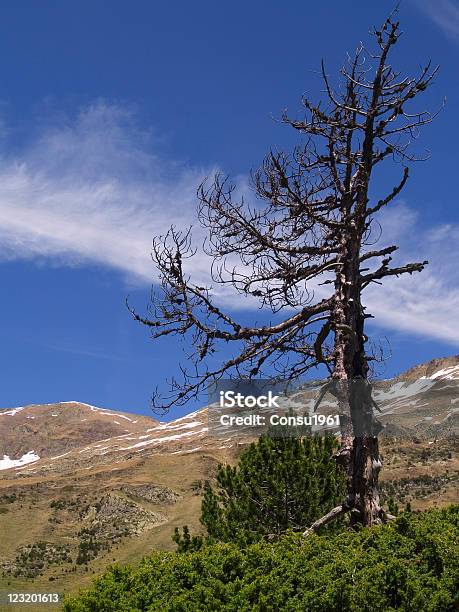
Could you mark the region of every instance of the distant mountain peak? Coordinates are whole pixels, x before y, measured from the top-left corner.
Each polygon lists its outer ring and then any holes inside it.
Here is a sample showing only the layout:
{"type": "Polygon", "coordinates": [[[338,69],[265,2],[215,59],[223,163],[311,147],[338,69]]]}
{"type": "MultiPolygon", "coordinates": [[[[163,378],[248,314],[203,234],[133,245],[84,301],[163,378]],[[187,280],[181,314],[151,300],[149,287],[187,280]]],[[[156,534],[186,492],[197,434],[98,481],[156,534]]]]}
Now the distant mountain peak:
{"type": "Polygon", "coordinates": [[[102,440],[129,433],[140,433],[158,424],[158,420],[145,416],[104,409],[77,401],[67,401],[47,404],[33,404],[14,408],[0,409],[0,457],[4,457],[4,465],[8,465],[8,461],[25,461],[24,457],[31,457],[31,453],[40,458],[54,456],[102,440]]]}
{"type": "Polygon", "coordinates": [[[395,377],[396,380],[407,380],[411,381],[423,378],[431,378],[439,375],[458,372],[458,379],[459,377],[459,354],[447,357],[439,358],[435,358],[427,362],[413,366],[407,370],[395,377]]]}
{"type": "MultiPolygon", "coordinates": [[[[244,444],[251,439],[237,431],[235,438],[220,439],[208,435],[208,410],[203,408],[169,422],[162,423],[152,417],[122,412],[75,401],[67,401],[47,404],[37,404],[0,410],[0,468],[4,474],[31,475],[38,471],[67,473],[94,468],[105,465],[115,469],[113,465],[156,454],[169,455],[192,453],[221,453],[237,444],[244,444]]],[[[429,361],[411,368],[393,379],[375,382],[374,397],[380,411],[377,416],[396,431],[435,438],[455,431],[459,407],[459,355],[429,361]],[[457,380],[457,386],[450,383],[457,380]]],[[[320,383],[313,388],[301,390],[299,395],[305,410],[312,410],[320,383]]],[[[335,410],[332,397],[328,404],[331,410],[335,410]]]]}

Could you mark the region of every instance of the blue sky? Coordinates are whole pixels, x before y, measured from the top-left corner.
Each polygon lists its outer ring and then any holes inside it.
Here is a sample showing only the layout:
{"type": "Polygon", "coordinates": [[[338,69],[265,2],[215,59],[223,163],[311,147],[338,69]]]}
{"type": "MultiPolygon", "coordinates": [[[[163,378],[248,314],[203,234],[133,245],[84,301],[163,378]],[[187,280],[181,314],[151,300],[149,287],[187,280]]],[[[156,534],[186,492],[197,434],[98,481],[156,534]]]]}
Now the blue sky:
{"type": "MultiPolygon", "coordinates": [[[[140,310],[147,303],[150,283],[156,276],[149,255],[151,238],[173,222],[182,226],[194,221],[194,190],[203,177],[219,167],[243,184],[250,168],[256,166],[269,146],[290,146],[294,135],[273,120],[286,107],[295,112],[304,91],[318,97],[321,87],[316,73],[323,56],[331,73],[367,34],[370,27],[381,22],[393,3],[344,2],[260,1],[154,3],[142,1],[24,1],[0,6],[0,269],[2,290],[0,407],[73,399],[122,410],[148,413],[151,390],[176,371],[182,347],[169,343],[152,344],[146,332],[131,320],[123,304],[127,294],[140,310]]],[[[377,318],[371,329],[375,341],[390,341],[393,356],[381,373],[387,376],[426,359],[458,353],[459,337],[459,218],[457,198],[459,3],[448,0],[404,0],[400,13],[404,34],[394,55],[397,66],[412,72],[429,56],[443,67],[434,87],[423,98],[426,108],[437,108],[445,95],[448,103],[435,124],[424,131],[418,147],[431,150],[431,160],[413,168],[409,185],[384,219],[386,240],[399,240],[403,256],[431,260],[430,268],[414,281],[396,280],[367,299],[377,318]]],[[[205,262],[201,257],[196,264],[196,275],[204,274],[205,262]]],[[[174,418],[196,406],[192,404],[170,413],[174,418]]],[[[238,316],[249,321],[254,313],[243,311],[238,316]]]]}

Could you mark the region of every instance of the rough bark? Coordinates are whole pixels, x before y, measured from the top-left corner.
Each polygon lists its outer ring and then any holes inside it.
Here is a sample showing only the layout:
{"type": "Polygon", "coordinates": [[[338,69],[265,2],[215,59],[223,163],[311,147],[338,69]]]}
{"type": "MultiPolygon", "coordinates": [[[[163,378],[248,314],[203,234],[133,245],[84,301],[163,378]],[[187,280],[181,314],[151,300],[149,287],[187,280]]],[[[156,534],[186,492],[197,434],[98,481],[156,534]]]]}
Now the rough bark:
{"type": "Polygon", "coordinates": [[[348,511],[347,507],[343,505],[339,505],[331,510],[331,511],[313,523],[303,534],[303,536],[308,536],[316,532],[321,528],[332,522],[344,514],[348,511]]]}

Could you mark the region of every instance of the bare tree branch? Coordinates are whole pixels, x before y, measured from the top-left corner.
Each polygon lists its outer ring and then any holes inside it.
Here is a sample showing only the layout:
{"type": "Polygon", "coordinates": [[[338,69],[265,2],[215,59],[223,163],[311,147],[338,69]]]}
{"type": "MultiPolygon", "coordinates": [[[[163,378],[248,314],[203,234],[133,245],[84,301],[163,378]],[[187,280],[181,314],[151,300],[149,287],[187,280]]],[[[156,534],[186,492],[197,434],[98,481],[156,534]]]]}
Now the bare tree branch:
{"type": "Polygon", "coordinates": [[[432,122],[437,114],[411,107],[432,83],[439,70],[428,61],[415,76],[405,76],[391,66],[389,57],[401,34],[395,11],[373,34],[376,49],[372,54],[360,44],[342,68],[338,82],[333,82],[322,61],[321,76],[325,91],[322,102],[303,97],[303,116],[292,118],[285,111],[281,121],[298,132],[302,142],[289,153],[271,150],[251,177],[249,201],[239,194],[235,184],[219,172],[198,187],[198,220],[208,235],[203,248],[208,257],[211,280],[206,287],[192,281],[193,259],[196,253],[189,230],[181,232],[172,227],[166,235],[154,239],[152,257],[160,275],[161,286],[153,291],[149,313],[142,315],[129,305],[133,318],[150,329],[153,339],[174,335],[184,339],[192,349],[185,366],[181,367],[182,379],[170,381],[170,394],[164,399],[155,393],[153,407],[166,409],[198,396],[208,384],[225,376],[270,377],[296,381],[318,365],[326,366],[331,376],[316,403],[316,409],[328,389],[336,396],[341,414],[349,416],[342,431],[342,448],[338,455],[347,472],[348,491],[346,502],[309,528],[313,531],[349,510],[352,523],[374,524],[384,520],[378,493],[379,454],[377,436],[378,424],[373,413],[377,407],[371,395],[368,340],[364,324],[372,317],[363,304],[364,289],[372,283],[382,283],[387,277],[422,272],[428,261],[390,264],[397,245],[381,245],[373,238],[379,227],[379,213],[394,202],[407,183],[410,163],[421,159],[412,148],[421,127],[432,122]],[[245,325],[223,307],[218,298],[221,286],[229,286],[243,298],[253,300],[275,320],[261,324],[245,325]],[[403,163],[401,180],[374,199],[373,177],[390,163],[403,163]],[[360,420],[367,427],[365,435],[356,435],[355,424],[360,420]],[[217,360],[217,351],[224,349],[225,357],[217,360]],[[352,383],[360,382],[360,395],[352,383]]]}

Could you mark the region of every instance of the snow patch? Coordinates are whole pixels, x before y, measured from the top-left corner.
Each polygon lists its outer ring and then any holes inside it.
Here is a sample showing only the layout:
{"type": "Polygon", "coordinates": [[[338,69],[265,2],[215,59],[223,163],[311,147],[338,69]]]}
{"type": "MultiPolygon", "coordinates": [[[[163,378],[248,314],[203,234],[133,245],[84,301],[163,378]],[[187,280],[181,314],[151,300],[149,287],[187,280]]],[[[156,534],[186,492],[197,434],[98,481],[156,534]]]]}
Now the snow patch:
{"type": "Polygon", "coordinates": [[[13,416],[24,409],[26,407],[17,407],[10,410],[4,410],[0,411],[0,416],[3,415],[8,415],[13,416]]]}
{"type": "Polygon", "coordinates": [[[399,402],[428,390],[434,385],[431,379],[420,379],[412,383],[398,382],[393,385],[388,391],[376,390],[374,396],[376,402],[381,401],[394,401],[399,402]]]}
{"type": "Polygon", "coordinates": [[[161,444],[168,441],[178,440],[184,438],[207,432],[209,428],[205,427],[198,431],[186,432],[180,434],[147,440],[133,445],[128,447],[124,447],[118,450],[129,450],[153,444],[161,444]]]}
{"type": "Polygon", "coordinates": [[[176,440],[185,437],[193,436],[201,433],[205,433],[208,431],[208,427],[203,427],[202,429],[197,431],[185,432],[181,434],[171,435],[173,436],[168,436],[156,439],[160,443],[162,443],[168,441],[176,440]]]}
{"type": "Polygon", "coordinates": [[[174,420],[174,421],[172,422],[177,423],[181,421],[186,420],[199,414],[203,412],[206,409],[199,409],[199,410],[192,412],[184,416],[174,420]]]}
{"type": "Polygon", "coordinates": [[[41,458],[35,453],[36,452],[32,450],[27,453],[23,455],[20,459],[14,460],[10,459],[9,455],[4,455],[0,462],[0,470],[3,470],[20,467],[36,461],[41,458]]]}
{"type": "MultiPolygon", "coordinates": [[[[103,408],[91,405],[83,402],[73,401],[66,401],[62,402],[57,402],[60,404],[77,404],[88,407],[89,408],[93,411],[104,411],[108,409],[104,408],[103,408]]],[[[49,404],[47,405],[51,405],[53,404],[49,404]]]]}
{"type": "Polygon", "coordinates": [[[65,453],[57,456],[51,457],[50,460],[53,460],[61,458],[69,454],[70,454],[71,451],[69,451],[65,453]]]}
{"type": "Polygon", "coordinates": [[[154,431],[170,430],[183,429],[187,429],[203,425],[201,421],[192,421],[189,423],[182,424],[178,424],[172,425],[174,424],[165,423],[161,425],[151,429],[147,429],[147,432],[154,431]]]}
{"type": "MultiPolygon", "coordinates": [[[[133,420],[130,418],[124,415],[122,415],[117,413],[103,412],[102,414],[105,416],[113,416],[118,418],[122,418],[127,420],[131,422],[132,423],[137,423],[137,420],[133,420]]],[[[102,410],[107,410],[105,409],[99,409],[102,410]]]]}
{"type": "Polygon", "coordinates": [[[422,377],[423,379],[427,378],[431,380],[441,379],[450,380],[459,380],[459,365],[455,365],[439,370],[432,375],[428,377],[422,377]]]}

